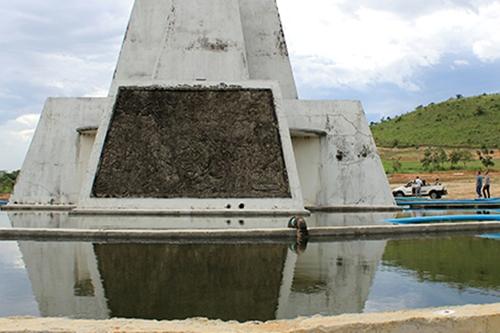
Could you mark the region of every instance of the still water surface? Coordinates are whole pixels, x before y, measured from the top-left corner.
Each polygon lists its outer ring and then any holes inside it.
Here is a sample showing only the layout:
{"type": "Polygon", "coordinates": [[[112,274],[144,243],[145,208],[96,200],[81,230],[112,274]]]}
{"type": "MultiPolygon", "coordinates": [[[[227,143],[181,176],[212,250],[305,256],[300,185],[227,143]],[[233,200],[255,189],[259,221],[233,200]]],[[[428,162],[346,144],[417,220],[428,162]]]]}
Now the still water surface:
{"type": "Polygon", "coordinates": [[[228,320],[268,320],[320,314],[329,315],[439,306],[500,302],[500,241],[470,236],[394,240],[311,243],[299,249],[288,244],[132,244],[16,241],[0,242],[0,315],[64,316],[78,318],[100,318],[120,317],[154,319],[181,319],[198,316],[228,320]]]}

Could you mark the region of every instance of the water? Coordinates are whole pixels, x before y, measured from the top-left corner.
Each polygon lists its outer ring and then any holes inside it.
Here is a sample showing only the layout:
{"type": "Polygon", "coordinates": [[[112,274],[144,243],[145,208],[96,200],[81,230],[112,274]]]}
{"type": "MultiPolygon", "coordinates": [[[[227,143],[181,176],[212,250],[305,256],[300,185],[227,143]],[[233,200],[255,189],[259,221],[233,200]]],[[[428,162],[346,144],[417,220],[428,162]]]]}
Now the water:
{"type": "MultiPolygon", "coordinates": [[[[243,244],[186,244],[51,242],[19,241],[0,242],[0,316],[21,315],[102,319],[116,317],[151,319],[180,319],[195,317],[241,321],[282,319],[303,316],[372,312],[451,305],[495,303],[500,301],[500,241],[468,235],[463,236],[403,239],[321,242],[298,247],[287,243],[243,244]]],[[[0,214],[0,224],[4,227],[11,222],[17,227],[36,226],[99,226],[97,221],[73,221],[65,214],[11,214],[9,218],[0,214]]],[[[354,220],[360,223],[381,223],[381,215],[330,214],[309,219],[318,225],[343,224],[354,220]]],[[[257,224],[265,225],[271,222],[247,220],[243,226],[237,220],[230,225],[235,228],[257,224]]],[[[144,226],[151,226],[154,220],[139,221],[144,226]]],[[[115,221],[105,220],[106,226],[111,227],[115,221]]],[[[190,221],[196,225],[205,223],[201,221],[190,221]]]]}

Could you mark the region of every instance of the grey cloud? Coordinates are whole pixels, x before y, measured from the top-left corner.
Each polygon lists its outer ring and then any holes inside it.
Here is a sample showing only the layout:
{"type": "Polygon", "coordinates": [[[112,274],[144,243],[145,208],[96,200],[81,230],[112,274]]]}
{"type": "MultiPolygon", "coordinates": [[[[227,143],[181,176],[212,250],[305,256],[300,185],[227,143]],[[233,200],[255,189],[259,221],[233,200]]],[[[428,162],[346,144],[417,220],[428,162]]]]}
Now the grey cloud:
{"type": "Polygon", "coordinates": [[[35,0],[0,0],[0,36],[0,79],[0,124],[26,113],[40,113],[45,97],[52,96],[85,95],[97,89],[105,88],[111,79],[113,67],[126,26],[133,0],[94,0],[82,1],[48,0],[41,1],[35,0]]]}
{"type": "Polygon", "coordinates": [[[440,10],[459,7],[467,10],[476,11],[479,6],[491,3],[499,2],[496,0],[414,0],[410,1],[406,0],[348,0],[344,1],[341,1],[340,7],[346,11],[354,13],[358,9],[362,7],[371,9],[387,11],[409,18],[413,18],[440,10]]]}

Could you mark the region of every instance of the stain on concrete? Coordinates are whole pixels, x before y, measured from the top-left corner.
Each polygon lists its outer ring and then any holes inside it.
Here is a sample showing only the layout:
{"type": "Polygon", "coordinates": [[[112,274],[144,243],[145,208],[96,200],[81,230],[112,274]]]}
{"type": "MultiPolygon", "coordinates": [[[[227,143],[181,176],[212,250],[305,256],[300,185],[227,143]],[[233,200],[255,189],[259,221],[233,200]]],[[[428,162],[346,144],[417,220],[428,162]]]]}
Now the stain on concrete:
{"type": "Polygon", "coordinates": [[[290,56],[289,55],[285,37],[281,19],[276,1],[275,0],[276,11],[278,18],[279,25],[279,29],[276,33],[275,31],[276,41],[276,47],[279,52],[281,56],[286,57],[290,56]]]}
{"type": "Polygon", "coordinates": [[[363,145],[363,146],[358,157],[361,158],[361,157],[366,158],[373,153],[368,145],[363,145]]]}
{"type": "Polygon", "coordinates": [[[226,52],[234,43],[228,42],[230,41],[225,41],[217,38],[217,39],[212,40],[206,37],[201,37],[196,40],[196,41],[191,43],[187,48],[187,50],[197,49],[201,49],[216,52],[226,52]]]}
{"type": "Polygon", "coordinates": [[[342,161],[343,160],[345,155],[344,152],[340,151],[337,151],[336,158],[338,161],[342,161]]]}
{"type": "Polygon", "coordinates": [[[291,197],[272,91],[268,89],[248,89],[222,86],[215,88],[187,88],[135,87],[120,88],[114,108],[93,187],[93,197],[102,198],[286,198],[291,197]]]}

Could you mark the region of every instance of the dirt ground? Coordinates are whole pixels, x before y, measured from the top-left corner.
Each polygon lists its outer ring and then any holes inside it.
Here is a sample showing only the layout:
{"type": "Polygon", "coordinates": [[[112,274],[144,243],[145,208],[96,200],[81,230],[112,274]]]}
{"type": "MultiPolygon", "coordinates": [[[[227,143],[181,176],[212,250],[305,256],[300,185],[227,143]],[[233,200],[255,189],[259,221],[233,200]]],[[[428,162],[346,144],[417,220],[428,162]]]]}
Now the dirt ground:
{"type": "MultiPolygon", "coordinates": [[[[471,171],[465,171],[457,172],[450,171],[446,172],[427,173],[415,174],[394,174],[388,177],[392,188],[405,184],[412,180],[417,176],[430,182],[433,182],[437,177],[447,188],[449,193],[447,198],[454,199],[468,199],[475,198],[475,173],[471,171]]],[[[500,197],[500,172],[490,172],[491,183],[491,197],[500,197]]]]}
{"type": "Polygon", "coordinates": [[[0,200],[8,200],[10,196],[10,194],[4,194],[0,193],[0,200]]]}

